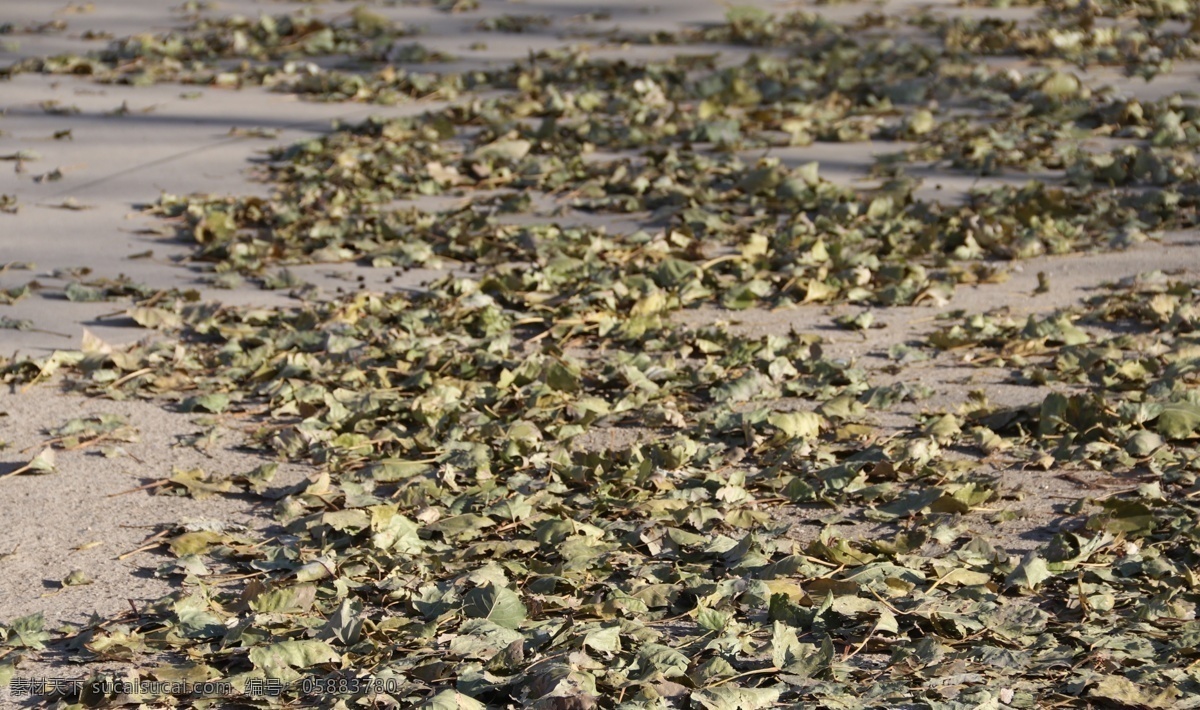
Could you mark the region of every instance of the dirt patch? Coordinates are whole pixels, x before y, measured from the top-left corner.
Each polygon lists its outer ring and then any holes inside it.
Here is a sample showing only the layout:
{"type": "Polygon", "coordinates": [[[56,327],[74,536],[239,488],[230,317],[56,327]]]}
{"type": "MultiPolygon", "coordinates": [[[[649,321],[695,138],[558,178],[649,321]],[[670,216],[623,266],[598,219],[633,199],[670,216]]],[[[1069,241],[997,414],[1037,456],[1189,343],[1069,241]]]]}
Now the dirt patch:
{"type": "MultiPolygon", "coordinates": [[[[172,412],[159,403],[138,401],[119,402],[57,392],[53,385],[43,385],[23,392],[7,389],[0,394],[0,437],[6,446],[0,454],[0,471],[11,471],[36,455],[52,436],[46,431],[83,416],[119,415],[136,431],[137,441],[113,445],[122,451],[106,456],[98,446],[56,452],[56,472],[45,475],[16,475],[0,479],[0,517],[6,522],[0,552],[0,618],[9,619],[40,612],[50,625],[84,622],[90,615],[113,616],[158,598],[178,587],[180,574],[156,574],[157,567],[170,558],[163,554],[162,533],[184,522],[238,526],[261,532],[271,526],[270,510],[237,495],[216,495],[200,500],[186,496],[161,494],[161,487],[134,490],[163,480],[177,470],[199,469],[224,476],[246,472],[266,462],[261,455],[240,449],[243,433],[236,420],[201,425],[195,415],[172,412]],[[61,582],[76,570],[92,581],[87,585],[66,586],[61,582]]],[[[308,475],[310,468],[285,463],[279,468],[273,485],[287,486],[308,475]]]]}

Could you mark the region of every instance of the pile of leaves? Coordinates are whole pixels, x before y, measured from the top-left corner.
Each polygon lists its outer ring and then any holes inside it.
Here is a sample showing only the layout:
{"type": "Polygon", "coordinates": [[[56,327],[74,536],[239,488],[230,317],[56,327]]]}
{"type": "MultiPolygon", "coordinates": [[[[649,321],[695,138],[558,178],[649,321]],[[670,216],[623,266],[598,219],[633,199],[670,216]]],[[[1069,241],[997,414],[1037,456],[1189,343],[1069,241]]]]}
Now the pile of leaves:
{"type": "MultiPolygon", "coordinates": [[[[73,360],[76,387],[109,396],[187,395],[190,407],[220,412],[264,406],[270,411],[257,438],[282,455],[322,463],[321,474],[293,489],[267,490],[287,535],[264,542],[227,530],[180,530],[168,540],[176,559],[161,571],[183,575],[186,587],[130,623],[99,622],[71,642],[82,658],[130,660],[156,649],[183,652],[193,660],[142,673],[154,678],[270,678],[294,682],[284,697],[299,695],[303,676],[396,678],[398,702],[517,704],[600,703],[648,708],[687,697],[705,707],[764,707],[778,700],[877,705],[999,700],[1002,691],[1018,706],[1074,697],[1162,702],[1156,678],[1185,678],[1190,646],[1151,644],[1138,630],[1189,623],[1190,499],[1174,494],[1193,480],[1151,468],[1155,480],[1126,495],[1082,506],[1080,527],[1020,559],[958,521],[996,496],[995,474],[945,452],[958,435],[944,423],[878,441],[868,418],[874,394],[857,373],[821,357],[815,344],[793,336],[747,340],[716,329],[693,331],[661,322],[632,337],[626,322],[588,340],[594,351],[568,355],[551,339],[521,338],[520,311],[500,306],[473,281],[449,279],[419,297],[360,294],[293,312],[246,312],[177,303],[186,357],[170,342],[114,353],[67,354],[11,366],[8,377],[26,379],[73,360]],[[858,519],[900,525],[890,534],[855,540],[839,535],[840,509],[858,519]],[[255,577],[247,587],[205,583],[217,567],[255,577]],[[796,537],[799,518],[831,523],[806,541],[796,537]],[[639,430],[636,443],[604,445],[632,426],[639,430]],[[1163,607],[1147,619],[1141,603],[1157,594],[1163,607]],[[1135,659],[1145,676],[1117,672],[1135,659]],[[815,412],[795,405],[823,401],[815,412]]],[[[1036,440],[1052,445],[1067,430],[1085,430],[1086,409],[1062,397],[1062,413],[1043,412],[1036,440]]],[[[1153,453],[1190,471],[1190,432],[1173,428],[1153,453]]]]}
{"type": "Polygon", "coordinates": [[[976,409],[968,418],[1000,423],[1005,430],[1035,429],[1057,458],[1097,469],[1112,467],[1125,470],[1146,466],[1169,481],[1193,485],[1193,452],[1186,443],[1196,435],[1200,420],[1192,373],[1196,346],[1194,333],[1197,323],[1197,285],[1155,272],[1105,286],[1103,293],[1088,298],[1084,304],[1022,322],[1001,313],[962,315],[958,323],[938,329],[928,340],[936,348],[968,351],[963,359],[981,367],[1007,368],[1014,383],[1057,388],[1038,406],[1008,410],[976,409]]]}
{"type": "MultiPolygon", "coordinates": [[[[932,336],[937,348],[973,348],[973,360],[1016,365],[1022,382],[1058,388],[1032,407],[996,408],[975,397],[961,409],[912,418],[921,388],[881,383],[854,363],[828,356],[815,335],[746,336],[725,326],[685,327],[675,315],[683,308],[866,302],[883,306],[945,301],[957,283],[987,280],[997,260],[1127,245],[1152,230],[1196,225],[1192,112],[1170,101],[1143,106],[1091,90],[1065,71],[1000,72],[945,46],[903,45],[799,13],[779,17],[737,9],[721,27],[684,32],[686,41],[727,42],[769,50],[729,67],[698,57],[641,63],[594,59],[577,50],[547,53],[479,76],[476,86],[503,90],[405,119],[371,120],[273,153],[270,196],[164,196],[154,210],[175,223],[215,273],[254,276],[294,263],[358,261],[383,268],[456,267],[423,290],[407,293],[358,292],[283,308],[236,308],[120,282],[77,284],[74,294],[128,300],[128,315],[161,337],[123,350],[92,341],[82,350],[4,363],[4,381],[30,383],[62,376],[71,388],[99,397],[160,399],[188,411],[254,420],[253,445],[315,467],[307,482],[273,487],[269,469],[224,476],[177,470],[169,480],[173,493],[257,495],[273,502],[279,533],[265,539],[222,524],[179,526],[162,540],[181,590],[124,618],[96,619],[60,641],[74,660],[125,661],[142,679],[229,681],[243,705],[613,708],[761,708],[783,703],[841,707],[1188,707],[1198,688],[1195,475],[1200,403],[1194,392],[1196,285],[1149,278],[1112,289],[1083,307],[1025,321],[972,315],[932,336]],[[1038,545],[1000,534],[1020,513],[1005,476],[1048,459],[1050,466],[1107,469],[1129,486],[1062,506],[1052,540],[1038,545]],[[880,163],[878,187],[855,191],[822,179],[819,167],[745,155],[746,147],[871,139],[915,141],[909,154],[880,163]],[[979,189],[962,205],[921,198],[904,164],[950,156],[970,170],[1060,168],[1071,182],[979,189]],[[1062,142],[1124,132],[1168,138],[1096,156],[1062,142]],[[572,225],[572,214],[632,214],[641,230],[572,225]],[[462,205],[436,214],[415,208],[414,196],[462,196],[462,205]],[[960,120],[928,102],[935,98],[986,112],[987,120],[960,120]],[[276,695],[247,692],[268,679],[282,684],[276,695]]],[[[334,51],[356,53],[394,31],[355,14],[352,25],[269,32],[246,20],[232,51],[217,32],[180,44],[187,61],[285,56],[318,34],[334,51]]],[[[52,641],[36,616],[0,626],[4,664],[52,641]]],[[[344,91],[321,69],[313,86],[336,99],[377,97],[387,77],[353,75],[364,93],[344,91]]],[[[64,442],[129,435],[117,421],[84,421],[57,433],[64,442]]],[[[85,692],[60,706],[162,701],[85,692]]],[[[168,701],[220,707],[230,698],[187,696],[168,701]]]]}

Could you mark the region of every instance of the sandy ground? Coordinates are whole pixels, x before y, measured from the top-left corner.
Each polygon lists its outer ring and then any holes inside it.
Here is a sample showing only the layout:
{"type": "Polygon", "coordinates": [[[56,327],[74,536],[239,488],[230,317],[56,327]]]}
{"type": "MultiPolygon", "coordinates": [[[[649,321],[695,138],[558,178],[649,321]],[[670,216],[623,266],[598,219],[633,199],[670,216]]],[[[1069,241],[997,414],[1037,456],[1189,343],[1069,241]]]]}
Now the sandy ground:
{"type": "MultiPolygon", "coordinates": [[[[56,473],[41,476],[21,475],[1,479],[0,516],[6,523],[0,551],[0,593],[6,618],[42,611],[52,621],[83,622],[93,613],[111,615],[165,594],[171,587],[170,575],[157,576],[154,569],[169,558],[160,546],[126,556],[156,534],[180,524],[218,524],[264,530],[270,518],[239,495],[217,495],[201,499],[161,492],[163,487],[136,490],[171,475],[174,470],[200,469],[209,474],[228,475],[244,473],[266,462],[265,458],[238,450],[243,438],[239,422],[202,422],[203,417],[173,412],[153,402],[116,402],[55,393],[48,386],[29,391],[0,393],[6,460],[0,467],[0,477],[39,452],[52,437],[45,431],[79,417],[119,414],[136,432],[137,441],[113,444],[122,450],[106,456],[101,445],[56,451],[56,473]],[[65,586],[60,582],[77,569],[93,581],[90,585],[65,586]],[[211,445],[206,438],[215,427],[216,433],[211,445]]],[[[272,485],[285,486],[303,478],[304,467],[283,464],[272,485]]]]}
{"type": "MultiPolygon", "coordinates": [[[[126,277],[159,288],[199,288],[204,297],[234,304],[286,305],[288,295],[247,286],[229,291],[205,288],[201,270],[182,262],[190,248],[161,233],[161,224],[136,210],[162,193],[243,193],[265,189],[252,179],[254,161],[265,148],[324,132],[333,122],[427,110],[429,104],[390,107],[311,103],[257,89],[233,91],[166,84],[147,87],[101,86],[81,79],[21,75],[0,91],[0,155],[33,150],[40,157],[23,163],[0,162],[0,193],[18,197],[20,213],[0,216],[0,263],[31,262],[31,269],[0,271],[0,288],[35,280],[45,288],[12,306],[0,306],[0,315],[33,321],[36,331],[0,330],[0,353],[39,356],[60,348],[77,347],[84,328],[115,344],[146,336],[112,313],[120,307],[111,303],[72,303],[62,297],[58,270],[89,267],[93,276],[126,277]],[[277,130],[269,140],[230,135],[236,128],[277,130]],[[78,108],[78,113],[51,116],[42,107],[47,100],[78,108]],[[32,179],[57,168],[64,178],[53,182],[32,179]],[[67,130],[71,140],[54,140],[53,133],[67,130]]],[[[209,426],[193,415],[172,412],[157,404],[83,399],[50,385],[0,392],[0,476],[26,462],[49,437],[45,431],[75,417],[102,413],[123,415],[138,432],[139,442],[122,445],[127,453],[109,458],[92,449],[59,452],[54,475],[0,477],[0,621],[40,611],[51,624],[84,621],[89,614],[113,615],[170,591],[172,578],[156,576],[155,569],[169,558],[152,549],[124,556],[169,526],[187,520],[219,521],[264,531],[271,524],[267,513],[235,495],[202,500],[130,490],[190,467],[227,475],[252,470],[263,459],[239,449],[241,423],[227,419],[216,426],[222,437],[207,451],[183,442],[209,426]],[[81,587],[60,584],[75,569],[94,581],[81,587]]],[[[1076,302],[1098,283],[1161,268],[1200,276],[1200,253],[1193,234],[1178,234],[1119,253],[1033,259],[1014,266],[1006,283],[960,288],[948,305],[877,310],[878,328],[862,334],[833,329],[830,317],[859,310],[851,306],[729,312],[711,307],[679,313],[680,321],[696,324],[725,320],[746,333],[817,331],[829,341],[827,350],[878,370],[890,345],[913,340],[936,326],[936,314],[953,309],[980,311],[1009,305],[1016,313],[1042,312],[1076,302]],[[1050,292],[1033,296],[1039,270],[1051,276],[1050,292]]],[[[0,65],[25,57],[96,48],[79,35],[88,29],[122,35],[167,29],[183,21],[170,5],[152,0],[96,0],[94,13],[56,15],[69,22],[66,34],[16,37],[0,46],[0,65]]],[[[465,19],[423,7],[391,7],[388,12],[426,30],[420,42],[479,64],[521,57],[531,49],[560,46],[567,41],[553,33],[511,36],[469,30],[481,15],[465,19]]],[[[598,8],[612,12],[605,26],[673,29],[681,24],[717,20],[725,10],[721,3],[689,0],[589,3],[528,1],[519,3],[483,2],[485,13],[548,14],[567,19],[598,8]]],[[[987,385],[995,400],[1018,404],[1041,396],[1028,388],[1006,387],[1003,373],[955,366],[955,354],[912,368],[935,392],[914,409],[953,409],[970,390],[987,385]]],[[[1031,535],[1028,524],[1012,529],[1013,549],[1031,546],[1051,531],[1058,497],[1079,484],[1036,472],[1008,471],[1004,484],[1027,495],[1011,500],[1047,524],[1031,535]]],[[[780,156],[789,162],[822,161],[822,176],[849,184],[862,180],[876,151],[895,151],[897,145],[860,144],[798,148],[780,156]]],[[[1195,85],[1200,66],[1183,65],[1152,84],[1097,70],[1087,75],[1089,82],[1148,99],[1195,85]]],[[[363,284],[380,288],[390,271],[346,265],[297,267],[296,274],[328,291],[363,284]]],[[[55,16],[54,7],[34,0],[5,0],[0,22],[43,22],[55,16]]],[[[973,185],[972,178],[932,173],[922,176],[949,201],[973,185]]],[[[297,5],[249,1],[217,4],[220,11],[280,13],[297,5]]],[[[836,18],[855,17],[873,4],[814,7],[836,18]]],[[[311,471],[287,464],[280,469],[279,485],[300,479],[311,471]]],[[[952,7],[954,2],[905,2],[884,3],[888,11],[908,6],[952,7]]],[[[390,287],[415,287],[434,274],[420,272],[390,287]]],[[[638,48],[637,52],[673,52],[679,48],[638,48]]],[[[796,4],[759,2],[773,10],[796,4]]]]}

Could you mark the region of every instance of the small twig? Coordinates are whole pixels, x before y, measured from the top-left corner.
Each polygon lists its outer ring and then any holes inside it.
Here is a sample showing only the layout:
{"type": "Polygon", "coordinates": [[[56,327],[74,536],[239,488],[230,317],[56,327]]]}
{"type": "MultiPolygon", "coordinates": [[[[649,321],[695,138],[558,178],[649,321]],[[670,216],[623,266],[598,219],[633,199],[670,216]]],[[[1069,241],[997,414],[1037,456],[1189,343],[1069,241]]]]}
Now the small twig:
{"type": "Polygon", "coordinates": [[[713,266],[726,261],[741,259],[744,257],[739,253],[737,254],[728,254],[716,257],[709,260],[704,263],[700,267],[702,271],[707,271],[713,266]]]}
{"type": "Polygon", "coordinates": [[[1138,487],[1134,486],[1113,491],[1102,497],[1094,499],[1098,502],[1104,501],[1117,496],[1138,491],[1138,487]]]}
{"type": "Polygon", "coordinates": [[[42,374],[40,371],[39,374],[32,379],[27,383],[20,389],[20,393],[23,394],[27,392],[30,388],[42,381],[42,374]]]}
{"type": "Polygon", "coordinates": [[[882,598],[877,592],[868,587],[865,587],[883,606],[887,608],[893,613],[898,616],[902,615],[902,612],[882,598]]]}
{"type": "Polygon", "coordinates": [[[535,343],[545,338],[551,334],[553,328],[549,328],[541,333],[528,339],[525,343],[527,345],[535,343]]]}
{"type": "Polygon", "coordinates": [[[222,584],[243,580],[265,575],[268,573],[264,571],[255,571],[257,572],[239,575],[219,576],[205,578],[210,582],[222,584]]]}
{"type": "Polygon", "coordinates": [[[493,533],[498,534],[506,532],[515,528],[522,524],[525,521],[513,521],[509,523],[501,526],[492,531],[493,533]]]}
{"type": "Polygon", "coordinates": [[[27,332],[32,332],[46,334],[69,339],[73,337],[69,334],[44,329],[36,328],[29,328],[27,332]]]}
{"type": "Polygon", "coordinates": [[[0,479],[2,479],[21,474],[31,469],[31,465],[27,464],[5,474],[0,475],[0,479]]]}
{"type": "Polygon", "coordinates": [[[851,652],[844,655],[842,661],[845,662],[857,655],[867,644],[871,640],[878,629],[878,621],[872,628],[864,640],[851,652]]]}
{"type": "Polygon", "coordinates": [[[721,679],[705,687],[712,688],[723,684],[729,682],[753,675],[759,675],[780,672],[781,668],[774,666],[767,668],[759,669],[748,671],[721,679]]]}
{"type": "Polygon", "coordinates": [[[120,378],[109,385],[109,388],[116,388],[139,376],[153,372],[153,368],[147,367],[132,372],[120,378]]]}
{"type": "Polygon", "coordinates": [[[136,554],[153,548],[163,543],[162,538],[168,535],[171,530],[163,530],[148,538],[144,542],[140,547],[116,557],[118,561],[123,560],[136,554]]]}
{"type": "Polygon", "coordinates": [[[121,496],[141,491],[159,487],[166,485],[170,483],[170,479],[160,479],[160,480],[138,487],[107,495],[108,498],[121,496]]]}

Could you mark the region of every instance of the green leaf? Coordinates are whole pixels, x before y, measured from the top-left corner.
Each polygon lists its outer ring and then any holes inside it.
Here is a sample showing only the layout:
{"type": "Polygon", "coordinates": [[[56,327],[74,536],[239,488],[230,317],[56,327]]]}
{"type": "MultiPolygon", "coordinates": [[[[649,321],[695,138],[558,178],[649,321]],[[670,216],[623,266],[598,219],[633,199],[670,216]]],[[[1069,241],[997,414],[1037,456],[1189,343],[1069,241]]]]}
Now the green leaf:
{"type": "Polygon", "coordinates": [[[697,610],[697,622],[701,627],[716,632],[722,632],[732,619],[732,614],[726,612],[702,607],[697,610]]]}
{"type": "Polygon", "coordinates": [[[1175,440],[1193,438],[1200,427],[1200,405],[1185,402],[1164,404],[1162,410],[1157,419],[1157,432],[1168,439],[1175,440]]]}
{"type": "Polygon", "coordinates": [[[609,626],[591,630],[585,636],[583,641],[584,645],[594,650],[611,654],[619,653],[621,649],[620,636],[620,627],[616,626],[609,626]]]}
{"type": "Polygon", "coordinates": [[[914,516],[929,507],[942,498],[944,491],[936,486],[909,491],[890,503],[875,509],[873,517],[885,519],[914,516]]]}
{"type": "Polygon", "coordinates": [[[820,429],[825,420],[821,415],[815,412],[774,412],[769,416],[767,421],[778,428],[789,438],[813,439],[820,435],[820,429]]]}
{"type": "Polygon", "coordinates": [[[685,675],[690,662],[686,656],[677,650],[660,644],[650,643],[643,646],[638,650],[636,665],[648,675],[653,672],[661,673],[663,677],[670,678],[685,675]]]}
{"type": "Polygon", "coordinates": [[[420,552],[424,545],[419,536],[419,526],[407,517],[398,513],[396,506],[371,506],[371,517],[372,543],[377,549],[390,550],[403,554],[415,554],[420,552]]]}
{"type": "Polygon", "coordinates": [[[185,412],[203,411],[216,414],[222,412],[228,407],[231,402],[231,397],[226,394],[210,394],[190,397],[183,401],[181,405],[181,410],[185,412]]]}
{"type": "Polygon", "coordinates": [[[441,533],[449,540],[468,540],[477,537],[481,531],[494,525],[494,521],[486,516],[471,514],[463,514],[444,518],[428,525],[424,528],[431,533],[441,533]]]}
{"type": "Polygon", "coordinates": [[[238,482],[247,485],[254,493],[263,493],[274,477],[278,469],[279,465],[273,462],[267,462],[243,474],[233,476],[238,482]]]}
{"type": "Polygon", "coordinates": [[[25,465],[16,470],[8,472],[5,476],[14,475],[18,473],[47,474],[53,473],[57,471],[56,464],[56,456],[53,448],[45,448],[25,465]]]}
{"type": "Polygon", "coordinates": [[[169,478],[169,482],[184,488],[191,497],[198,499],[203,499],[218,493],[226,493],[232,489],[232,482],[228,480],[214,480],[200,469],[181,470],[176,468],[173,475],[169,478]]]}
{"type": "Polygon", "coordinates": [[[526,618],[527,610],[519,595],[506,587],[490,584],[490,585],[473,589],[464,596],[463,614],[471,618],[487,619],[500,626],[511,629],[517,629],[526,618]]]}
{"type": "Polygon", "coordinates": [[[78,282],[72,282],[66,287],[65,292],[67,299],[73,302],[96,302],[109,300],[108,292],[102,288],[92,286],[88,286],[78,282]]]}
{"type": "Polygon", "coordinates": [[[92,584],[93,580],[88,577],[82,570],[73,570],[62,580],[62,584],[64,587],[73,586],[78,586],[92,584]]]}
{"type": "Polygon", "coordinates": [[[342,601],[335,613],[330,616],[321,632],[321,637],[333,640],[344,646],[351,646],[359,641],[364,624],[364,619],[362,615],[362,604],[360,600],[347,598],[342,601]]]}
{"type": "Polygon", "coordinates": [[[781,669],[786,669],[793,664],[804,660],[806,647],[798,641],[796,629],[780,621],[775,621],[773,626],[772,647],[772,658],[774,666],[781,669]]]}
{"type": "Polygon", "coordinates": [[[456,690],[443,690],[419,706],[422,710],[486,710],[488,706],[456,690]]]}
{"type": "Polygon", "coordinates": [[[180,557],[192,554],[200,554],[206,551],[212,546],[225,541],[226,536],[218,532],[210,530],[201,530],[182,533],[171,540],[169,547],[174,554],[180,557]]]}
{"type": "Polygon", "coordinates": [[[229,628],[224,624],[227,617],[219,616],[211,611],[209,601],[202,593],[193,593],[176,601],[172,608],[178,621],[177,629],[189,638],[195,639],[204,638],[213,638],[223,635],[229,628]]]}
{"type": "Polygon", "coordinates": [[[259,595],[249,603],[249,607],[255,611],[263,613],[302,613],[308,611],[316,600],[316,586],[312,584],[298,584],[293,586],[270,590],[259,595]]]}
{"type": "Polygon", "coordinates": [[[249,659],[256,667],[265,671],[269,676],[278,677],[284,669],[305,669],[320,664],[340,662],[341,656],[325,641],[311,640],[290,640],[252,648],[249,653],[249,659]]]}
{"type": "Polygon", "coordinates": [[[34,614],[17,618],[7,627],[0,626],[4,633],[0,638],[5,646],[13,648],[27,648],[38,650],[45,648],[45,642],[51,638],[50,634],[44,630],[45,621],[41,612],[34,614]]]}
{"type": "Polygon", "coordinates": [[[1049,569],[1045,559],[1038,555],[1036,551],[1030,551],[1020,563],[1006,578],[1004,582],[1005,586],[1010,587],[1015,586],[1027,590],[1034,590],[1044,581],[1054,575],[1049,569]]]}
{"type": "Polygon", "coordinates": [[[779,689],[771,688],[743,688],[731,683],[698,691],[692,695],[692,701],[707,710],[758,710],[774,706],[783,692],[779,689]]]}
{"type": "Polygon", "coordinates": [[[476,151],[473,156],[476,160],[497,160],[503,162],[514,163],[521,160],[530,152],[532,145],[530,141],[519,139],[502,139],[480,147],[476,151]]]}
{"type": "Polygon", "coordinates": [[[1173,706],[1179,695],[1178,690],[1172,687],[1168,687],[1161,690],[1147,688],[1132,681],[1125,677],[1116,675],[1104,675],[1097,684],[1088,691],[1088,697],[1130,708],[1167,708],[1173,706]]]}

